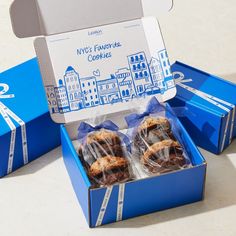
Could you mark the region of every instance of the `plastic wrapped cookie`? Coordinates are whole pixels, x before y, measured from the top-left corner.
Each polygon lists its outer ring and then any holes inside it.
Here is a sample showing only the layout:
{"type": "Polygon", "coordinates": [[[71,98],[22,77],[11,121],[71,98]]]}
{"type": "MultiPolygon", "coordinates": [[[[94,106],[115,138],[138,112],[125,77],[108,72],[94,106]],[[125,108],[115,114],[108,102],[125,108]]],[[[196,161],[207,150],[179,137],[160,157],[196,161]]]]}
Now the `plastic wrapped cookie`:
{"type": "Polygon", "coordinates": [[[80,146],[78,152],[79,157],[86,170],[91,181],[95,186],[104,186],[111,185],[116,183],[125,182],[134,179],[132,168],[130,162],[129,155],[126,149],[125,136],[118,132],[118,128],[115,124],[110,121],[107,121],[98,126],[93,127],[86,123],[81,124],[78,131],[79,133],[80,146]]]}
{"type": "Polygon", "coordinates": [[[166,117],[166,110],[165,106],[159,103],[155,97],[150,102],[145,112],[141,114],[133,114],[125,118],[129,127],[129,135],[132,142],[132,154],[138,161],[140,165],[142,170],[149,175],[158,174],[162,174],[167,172],[174,171],[180,169],[187,168],[190,163],[189,159],[185,156],[185,149],[182,140],[176,139],[180,137],[180,135],[177,135],[177,130],[174,123],[166,117]]]}
{"type": "Polygon", "coordinates": [[[146,116],[138,127],[135,135],[133,144],[135,145],[136,149],[137,149],[142,153],[146,151],[150,145],[154,144],[154,143],[162,141],[168,139],[175,139],[174,135],[172,134],[170,121],[166,118],[164,117],[160,117],[146,116]]]}
{"type": "Polygon", "coordinates": [[[105,156],[103,157],[98,159],[93,163],[89,169],[89,175],[91,179],[100,185],[110,185],[114,184],[118,182],[124,182],[128,181],[132,179],[132,175],[129,160],[128,162],[127,158],[114,156],[105,156]]]}
{"type": "Polygon", "coordinates": [[[104,156],[108,156],[110,155],[115,156],[122,157],[125,155],[123,150],[122,143],[121,139],[117,133],[113,131],[114,132],[105,129],[101,129],[103,130],[93,132],[89,134],[88,135],[85,140],[84,145],[81,145],[81,149],[80,154],[83,149],[83,155],[87,155],[87,159],[91,159],[92,160],[88,162],[90,163],[95,161],[95,160],[104,156]]]}
{"type": "Polygon", "coordinates": [[[183,168],[187,165],[187,161],[184,156],[184,152],[182,147],[181,146],[177,141],[172,140],[168,139],[170,140],[164,140],[156,143],[152,145],[145,151],[143,155],[141,155],[140,160],[141,163],[147,172],[154,174],[160,174],[176,170],[183,168]]]}

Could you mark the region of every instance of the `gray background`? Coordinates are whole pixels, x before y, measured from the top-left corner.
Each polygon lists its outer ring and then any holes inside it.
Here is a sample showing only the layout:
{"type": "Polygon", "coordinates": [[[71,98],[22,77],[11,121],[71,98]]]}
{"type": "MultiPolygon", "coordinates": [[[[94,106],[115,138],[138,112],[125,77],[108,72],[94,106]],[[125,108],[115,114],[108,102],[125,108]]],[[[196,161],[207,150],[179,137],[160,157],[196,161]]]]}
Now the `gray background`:
{"type": "MultiPolygon", "coordinates": [[[[77,201],[64,166],[59,148],[44,156],[40,159],[19,170],[8,177],[0,180],[0,236],[7,236],[14,235],[25,236],[38,235],[42,236],[47,235],[78,235],[82,236],[93,235],[147,235],[183,236],[188,235],[194,236],[203,235],[219,235],[236,236],[236,187],[235,183],[236,177],[236,141],[220,156],[215,156],[205,151],[201,150],[208,162],[208,172],[206,188],[206,199],[202,202],[141,217],[91,230],[88,228],[79,205],[77,201]]],[[[236,2],[232,0],[206,0],[202,1],[196,0],[175,0],[173,10],[168,14],[159,18],[168,51],[172,62],[179,60],[230,80],[236,82],[236,26],[236,2]]],[[[17,39],[12,33],[8,11],[11,0],[0,0],[0,71],[4,70],[31,58],[35,55],[33,47],[33,39],[17,39]]]]}

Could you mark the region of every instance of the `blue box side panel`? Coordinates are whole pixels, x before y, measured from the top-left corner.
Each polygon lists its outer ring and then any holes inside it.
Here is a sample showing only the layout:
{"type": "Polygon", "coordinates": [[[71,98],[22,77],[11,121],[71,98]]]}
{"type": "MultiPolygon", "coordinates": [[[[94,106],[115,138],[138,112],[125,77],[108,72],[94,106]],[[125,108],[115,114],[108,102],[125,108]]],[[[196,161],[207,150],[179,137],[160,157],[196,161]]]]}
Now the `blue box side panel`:
{"type": "Polygon", "coordinates": [[[71,182],[77,197],[85,216],[88,223],[89,225],[90,223],[90,219],[89,198],[89,192],[90,184],[82,165],[80,162],[78,157],[73,146],[64,126],[61,126],[61,131],[62,149],[64,162],[70,177],[71,182]]]}
{"type": "Polygon", "coordinates": [[[33,120],[26,125],[27,133],[28,147],[29,157],[29,161],[32,161],[44,154],[57,147],[61,144],[60,131],[60,125],[53,122],[52,120],[49,111],[36,119],[33,120]]]}
{"type": "Polygon", "coordinates": [[[231,117],[233,117],[229,114],[229,122],[227,127],[227,118],[228,116],[222,117],[220,133],[219,150],[219,151],[218,155],[219,154],[222,152],[231,144],[230,139],[230,133],[231,121],[231,117]],[[225,139],[224,137],[225,135],[225,139]]]}
{"type": "MultiPolygon", "coordinates": [[[[28,158],[29,162],[30,162],[60,145],[60,126],[52,121],[49,113],[45,113],[45,114],[30,122],[26,124],[27,145],[28,149],[28,158]]],[[[1,158],[0,173],[0,177],[7,175],[8,164],[10,145],[11,136],[11,132],[10,132],[0,137],[1,143],[0,141],[1,158]]],[[[24,165],[23,155],[21,131],[21,127],[17,127],[16,132],[15,149],[13,161],[13,167],[12,171],[16,170],[24,165]]]]}
{"type": "Polygon", "coordinates": [[[0,177],[7,175],[8,162],[9,152],[10,147],[11,133],[9,132],[2,136],[0,136],[0,168],[0,177]]]}
{"type": "MultiPolygon", "coordinates": [[[[205,177],[206,171],[206,164],[198,167],[156,177],[151,178],[125,184],[125,193],[122,220],[146,214],[171,208],[191,203],[202,200],[204,196],[205,177]]],[[[105,189],[91,190],[91,227],[95,227],[99,214],[100,209],[105,195],[105,189]]],[[[118,204],[118,186],[114,186],[102,223],[103,224],[108,224],[116,221],[117,208],[118,204]]]]}
{"type": "Polygon", "coordinates": [[[195,143],[197,145],[216,154],[220,153],[219,152],[219,143],[221,139],[220,133],[221,131],[221,123],[222,119],[221,117],[190,103],[187,102],[177,97],[167,102],[173,107],[185,107],[186,111],[185,116],[179,116],[180,121],[181,121],[185,128],[188,132],[195,143]]]}
{"type": "Polygon", "coordinates": [[[235,139],[236,137],[236,113],[235,111],[234,123],[233,136],[235,139]]]}

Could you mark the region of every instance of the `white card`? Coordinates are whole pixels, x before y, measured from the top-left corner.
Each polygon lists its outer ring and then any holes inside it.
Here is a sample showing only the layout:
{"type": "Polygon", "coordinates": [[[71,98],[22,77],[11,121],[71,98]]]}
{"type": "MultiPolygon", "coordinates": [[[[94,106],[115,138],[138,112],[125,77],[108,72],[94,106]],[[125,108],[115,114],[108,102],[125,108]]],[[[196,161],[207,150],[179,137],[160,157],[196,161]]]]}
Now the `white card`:
{"type": "Polygon", "coordinates": [[[133,107],[137,102],[144,105],[150,100],[152,96],[157,96],[159,100],[165,101],[175,96],[176,90],[170,69],[170,65],[168,57],[157,20],[153,17],[147,17],[142,19],[98,27],[56,35],[49,36],[45,37],[47,50],[43,49],[43,44],[36,43],[36,49],[39,59],[48,98],[53,119],[57,122],[61,123],[87,119],[91,117],[91,114],[103,115],[127,110],[133,107]],[[48,60],[44,57],[48,54],[48,60]]]}

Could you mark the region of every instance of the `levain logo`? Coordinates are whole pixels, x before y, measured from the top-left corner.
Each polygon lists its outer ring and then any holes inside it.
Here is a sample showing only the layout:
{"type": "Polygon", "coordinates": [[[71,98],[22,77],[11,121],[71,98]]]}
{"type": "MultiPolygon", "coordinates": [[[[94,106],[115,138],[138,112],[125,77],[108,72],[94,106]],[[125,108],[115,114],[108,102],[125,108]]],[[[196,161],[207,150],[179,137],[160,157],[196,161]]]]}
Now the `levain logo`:
{"type": "Polygon", "coordinates": [[[90,31],[88,33],[88,36],[98,36],[103,34],[103,31],[100,29],[96,30],[90,31]]]}

